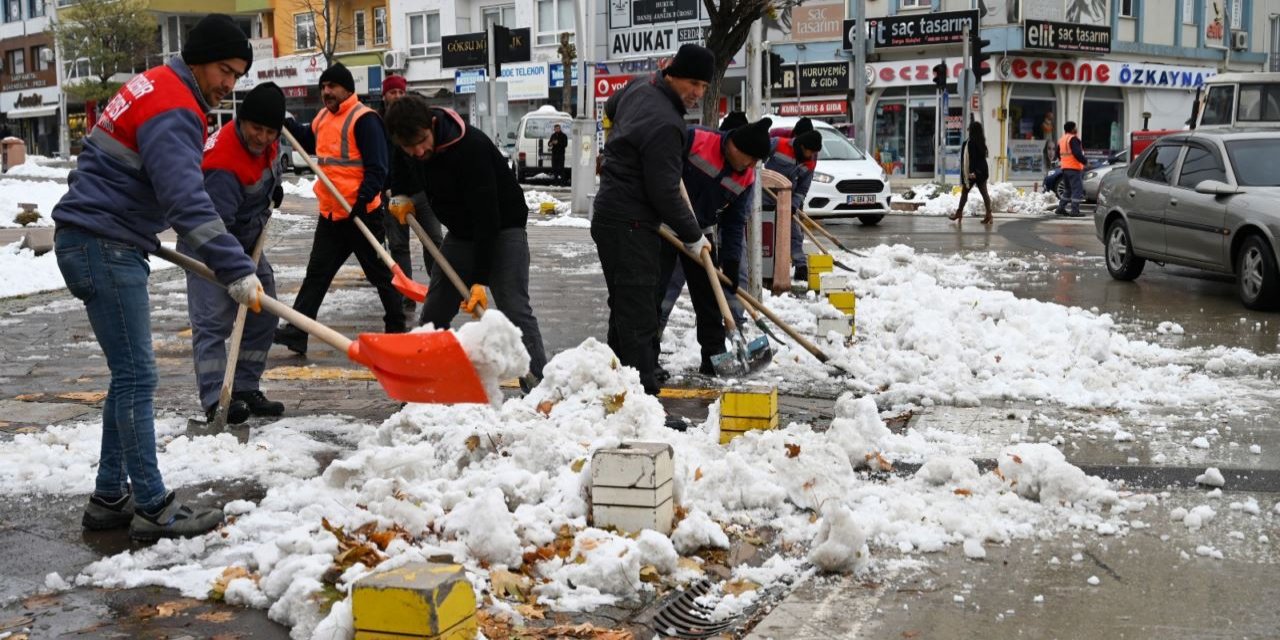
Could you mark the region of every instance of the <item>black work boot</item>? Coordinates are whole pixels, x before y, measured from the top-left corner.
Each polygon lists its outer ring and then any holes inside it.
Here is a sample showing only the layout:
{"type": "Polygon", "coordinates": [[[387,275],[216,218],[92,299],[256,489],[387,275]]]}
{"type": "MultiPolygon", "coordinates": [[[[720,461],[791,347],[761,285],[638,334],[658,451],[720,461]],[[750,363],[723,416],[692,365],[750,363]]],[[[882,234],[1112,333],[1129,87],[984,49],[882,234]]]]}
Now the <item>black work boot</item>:
{"type": "Polygon", "coordinates": [[[285,407],[283,403],[267,399],[259,389],[249,391],[238,391],[232,393],[233,402],[242,402],[253,416],[269,416],[273,417],[283,415],[285,407]]]}
{"type": "MultiPolygon", "coordinates": [[[[250,407],[242,400],[236,399],[236,394],[233,393],[232,399],[227,408],[226,424],[243,424],[250,416],[250,407]]],[[[208,424],[213,424],[219,406],[215,405],[204,410],[208,424]]]]}
{"type": "Polygon", "coordinates": [[[305,355],[307,350],[308,338],[307,334],[298,328],[291,325],[276,328],[272,343],[281,345],[298,354],[305,355]]]}
{"type": "Polygon", "coordinates": [[[135,506],[130,492],[125,495],[114,500],[107,500],[95,494],[91,496],[82,516],[82,527],[87,530],[98,531],[123,528],[129,526],[132,519],[135,506]]]}
{"type": "Polygon", "coordinates": [[[794,268],[794,275],[793,280],[803,281],[807,283],[809,278],[809,272],[806,264],[797,264],[794,268]]]}

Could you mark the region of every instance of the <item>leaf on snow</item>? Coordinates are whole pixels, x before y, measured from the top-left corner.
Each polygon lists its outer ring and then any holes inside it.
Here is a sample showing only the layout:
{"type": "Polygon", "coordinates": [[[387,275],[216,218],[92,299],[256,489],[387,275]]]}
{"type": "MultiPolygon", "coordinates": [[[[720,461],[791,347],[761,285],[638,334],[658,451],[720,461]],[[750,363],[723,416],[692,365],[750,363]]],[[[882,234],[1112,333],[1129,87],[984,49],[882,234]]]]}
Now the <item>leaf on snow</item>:
{"type": "Polygon", "coordinates": [[[786,453],[787,458],[797,458],[801,451],[801,447],[799,445],[790,443],[785,443],[786,453]]]}

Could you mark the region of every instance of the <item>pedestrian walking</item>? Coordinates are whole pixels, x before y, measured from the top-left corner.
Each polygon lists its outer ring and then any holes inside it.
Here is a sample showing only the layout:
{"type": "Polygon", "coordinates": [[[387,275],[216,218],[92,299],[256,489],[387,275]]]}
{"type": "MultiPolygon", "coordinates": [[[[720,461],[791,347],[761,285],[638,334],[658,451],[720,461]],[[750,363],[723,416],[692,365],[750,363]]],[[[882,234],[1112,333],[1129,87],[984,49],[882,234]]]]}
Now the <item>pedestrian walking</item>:
{"type": "Polygon", "coordinates": [[[54,208],[56,262],[72,295],[83,301],[96,339],[105,355],[111,378],[103,409],[103,432],[94,491],[81,519],[84,528],[94,530],[129,527],[131,536],[142,540],[199,535],[214,529],[224,520],[221,509],[196,509],[177,501],[175,492],[167,490],[158,467],[154,423],[154,395],[157,377],[150,325],[147,254],[159,249],[158,234],[172,225],[193,253],[209,266],[234,300],[259,312],[262,286],[253,263],[236,238],[230,234],[205,189],[201,170],[208,112],[231,93],[237,80],[247,72],[254,58],[247,37],[229,16],[214,13],[201,19],[188,34],[180,55],[129,80],[113,97],[85,141],[66,193],[54,208]]]}
{"type": "Polygon", "coordinates": [[[391,105],[386,122],[395,142],[410,158],[409,166],[423,186],[431,207],[448,232],[439,250],[463,281],[470,283],[469,296],[465,301],[440,268],[433,271],[419,323],[448,328],[460,309],[476,314],[489,306],[486,288],[492,290],[494,307],[502,311],[522,332],[522,340],[530,356],[530,376],[522,378],[522,385],[529,389],[541,379],[546,358],[540,330],[530,304],[529,287],[530,258],[526,228],[528,209],[523,192],[496,145],[481,130],[468,126],[454,110],[432,107],[420,96],[410,95],[391,105]]]}
{"type": "Polygon", "coordinates": [[[1060,198],[1055,214],[1081,218],[1080,205],[1084,198],[1083,181],[1083,172],[1086,165],[1082,144],[1076,132],[1076,122],[1069,121],[1064,124],[1064,134],[1057,143],[1060,164],[1063,174],[1061,179],[1066,181],[1066,189],[1060,198]],[[1069,199],[1071,206],[1070,213],[1066,207],[1069,199]]]}
{"type": "MultiPolygon", "coordinates": [[[[764,167],[777,172],[790,180],[793,186],[791,195],[793,212],[802,211],[804,202],[811,186],[816,161],[822,147],[821,134],[812,128],[792,137],[776,137],[772,139],[770,155],[764,167]]],[[[791,254],[794,265],[794,279],[808,281],[807,263],[803,259],[803,244],[804,238],[799,215],[793,213],[791,223],[791,254]]],[[[773,197],[766,192],[763,197],[765,209],[777,208],[773,197]]]]}
{"type": "MultiPolygon", "coordinates": [[[[689,126],[682,175],[697,221],[708,241],[714,244],[719,235],[719,247],[712,250],[713,260],[732,283],[725,286],[728,298],[733,297],[739,286],[746,225],[750,210],[752,187],[756,179],[754,165],[768,156],[770,151],[769,117],[727,132],[689,126]]],[[[686,282],[695,313],[697,339],[701,349],[700,374],[715,375],[711,357],[725,352],[726,333],[720,309],[702,264],[690,259],[671,245],[663,243],[660,250],[659,301],[659,326],[664,328],[671,310],[686,282]]],[[[660,382],[667,376],[659,365],[654,371],[660,382]]],[[[660,352],[660,331],[655,337],[655,350],[660,352]]]]}
{"type": "MultiPolygon", "coordinates": [[[[403,221],[411,212],[427,232],[429,238],[438,248],[443,239],[441,226],[427,200],[417,172],[411,169],[409,157],[391,140],[389,128],[386,133],[390,162],[386,193],[390,215],[384,216],[385,229],[389,253],[408,278],[412,278],[413,270],[410,248],[410,229],[403,221]]],[[[407,94],[407,82],[403,76],[392,75],[383,80],[383,110],[380,114],[385,123],[386,110],[396,101],[407,94]]],[[[416,313],[416,302],[406,296],[402,300],[406,320],[412,319],[416,313]]],[[[434,260],[424,246],[423,253],[424,270],[429,280],[434,264],[434,260]]]]}
{"type": "MultiPolygon", "coordinates": [[[[407,330],[401,295],[393,286],[391,270],[381,261],[375,249],[354,224],[352,216],[359,217],[380,243],[384,238],[382,192],[388,171],[386,136],[380,119],[374,111],[358,101],[351,72],[340,62],[323,71],[320,80],[321,94],[324,106],[309,125],[301,125],[291,118],[285,121],[285,125],[306,151],[316,157],[316,162],[351,206],[350,215],[321,180],[317,180],[314,189],[318,203],[319,215],[304,279],[293,306],[296,311],[315,319],[334,277],[345,261],[354,253],[368,281],[376,288],[384,310],[383,320],[385,333],[399,333],[407,330]]],[[[306,354],[309,336],[297,327],[287,325],[276,330],[273,341],[299,354],[306,354]]]]}
{"type": "Polygon", "coordinates": [[[698,45],[684,44],[667,68],[647,78],[635,78],[607,101],[604,114],[613,125],[604,149],[600,183],[590,230],[600,259],[608,293],[609,318],[608,343],[622,364],[636,369],[646,393],[658,394],[656,338],[658,326],[658,286],[662,240],[656,230],[663,223],[696,255],[711,248],[692,211],[679,193],[687,131],[683,116],[700,101],[715,73],[715,58],[711,51],[698,45]]]}
{"type": "Polygon", "coordinates": [[[562,130],[560,124],[555,124],[553,132],[550,136],[548,141],[548,145],[551,150],[552,160],[552,174],[554,183],[560,185],[566,185],[568,182],[565,172],[565,154],[568,144],[568,139],[566,135],[562,130]]]}
{"type": "Polygon", "coordinates": [[[957,211],[948,218],[958,222],[962,220],[970,190],[976,187],[981,195],[985,209],[985,214],[981,224],[992,224],[993,220],[991,203],[987,187],[989,176],[989,169],[987,161],[988,151],[985,141],[985,134],[981,123],[976,120],[970,123],[968,130],[968,138],[962,147],[961,170],[962,193],[957,211]]]}
{"type": "MultiPolygon", "coordinates": [[[[226,227],[247,254],[265,228],[273,205],[278,207],[282,197],[279,135],[285,116],[285,99],[281,88],[270,82],[256,86],[241,102],[236,119],[213,134],[208,141],[202,165],[205,188],[226,227]]],[[[225,344],[232,332],[239,306],[223,288],[195,274],[186,273],[188,313],[192,331],[192,344],[199,399],[210,424],[215,418],[228,358],[225,344]]],[[[246,315],[226,419],[229,424],[243,423],[250,415],[278,416],[284,413],[284,404],[268,399],[259,388],[278,319],[270,313],[254,313],[246,315]]],[[[259,257],[256,272],[267,296],[276,297],[274,272],[265,254],[259,257]]],[[[199,257],[185,238],[176,245],[179,252],[192,257],[199,257]]]]}

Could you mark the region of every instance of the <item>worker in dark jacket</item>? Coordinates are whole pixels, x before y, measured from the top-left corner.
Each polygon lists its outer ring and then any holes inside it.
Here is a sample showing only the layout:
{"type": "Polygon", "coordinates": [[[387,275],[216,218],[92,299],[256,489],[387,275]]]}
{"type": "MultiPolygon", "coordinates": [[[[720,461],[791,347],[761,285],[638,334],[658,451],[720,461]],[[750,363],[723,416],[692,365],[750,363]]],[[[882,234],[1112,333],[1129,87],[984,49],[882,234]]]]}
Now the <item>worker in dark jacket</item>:
{"type": "MultiPolygon", "coordinates": [[[[279,86],[269,82],[254,87],[241,103],[236,119],[213,134],[209,140],[202,165],[205,188],[230,233],[236,237],[244,251],[249,253],[264,229],[273,205],[278,206],[282,195],[278,140],[285,115],[285,98],[279,86]]],[[[195,274],[186,273],[188,310],[199,399],[210,422],[214,420],[227,362],[226,341],[231,335],[239,305],[220,287],[195,274]]],[[[282,416],[284,404],[267,399],[259,388],[278,319],[270,313],[253,313],[246,316],[226,418],[229,424],[243,423],[250,415],[282,416]]],[[[275,297],[275,282],[272,268],[265,254],[260,256],[256,271],[267,295],[275,297]]],[[[177,244],[178,251],[196,257],[185,239],[177,244]]]]}
{"type": "MultiPolygon", "coordinates": [[[[726,295],[732,298],[739,284],[746,225],[750,210],[752,188],[755,178],[754,165],[768,156],[770,148],[769,128],[772,120],[765,118],[753,124],[741,126],[730,132],[689,126],[682,176],[698,222],[709,241],[714,242],[718,231],[720,247],[712,253],[720,270],[731,279],[726,295]]],[[[725,327],[715,296],[702,265],[691,260],[669,244],[663,243],[660,255],[660,327],[665,327],[667,317],[687,280],[691,301],[695,309],[697,338],[701,349],[700,374],[715,375],[711,357],[725,352],[725,327]]],[[[665,372],[659,366],[656,372],[661,379],[665,372]]],[[[657,346],[660,351],[660,331],[657,346]]]]}
{"type": "Polygon", "coordinates": [[[660,390],[655,374],[661,239],[655,231],[663,223],[695,254],[711,248],[688,204],[682,198],[680,188],[687,131],[683,116],[702,97],[714,74],[715,56],[706,48],[686,43],[665,70],[647,78],[633,80],[606,102],[605,115],[611,123],[611,131],[604,148],[604,159],[591,229],[607,284],[610,313],[608,343],[623,365],[636,368],[646,392],[654,395],[660,390]]]}
{"type": "MultiPolygon", "coordinates": [[[[764,168],[778,172],[791,181],[792,185],[791,255],[794,266],[794,278],[798,280],[808,280],[807,264],[803,259],[803,232],[800,226],[800,216],[794,212],[801,211],[812,182],[813,174],[812,167],[822,147],[821,134],[811,129],[791,138],[773,138],[772,143],[772,152],[764,168]]],[[[763,197],[765,207],[771,209],[776,206],[772,197],[766,191],[763,197]]]]}
{"type": "MultiPolygon", "coordinates": [[[[312,248],[303,282],[292,307],[307,317],[315,318],[333,280],[343,263],[354,253],[369,282],[376,288],[384,310],[383,322],[386,333],[401,333],[407,329],[401,295],[393,286],[391,271],[350,218],[358,216],[379,242],[384,240],[382,193],[388,171],[386,135],[378,114],[359,101],[351,72],[342,63],[336,63],[320,75],[321,94],[325,106],[309,125],[301,125],[290,117],[284,124],[307,152],[315,155],[317,163],[350,206],[350,214],[322,181],[317,180],[314,188],[319,210],[312,248]]],[[[277,329],[273,341],[299,354],[306,354],[308,335],[296,326],[288,325],[277,329]]]]}
{"type": "MultiPolygon", "coordinates": [[[[413,213],[437,248],[441,244],[443,236],[440,224],[431,210],[416,172],[410,169],[408,156],[392,142],[387,130],[390,164],[386,193],[388,200],[388,211],[394,215],[385,216],[385,223],[388,251],[407,277],[412,278],[413,270],[410,249],[410,228],[403,222],[408,214],[413,213]]],[[[385,111],[393,103],[406,95],[407,84],[404,77],[392,75],[383,80],[382,92],[384,103],[382,115],[385,123],[385,111]]],[[[416,302],[405,296],[403,302],[406,318],[412,318],[416,311],[416,302]]],[[[423,254],[424,273],[429,277],[435,261],[424,247],[423,254]]]]}
{"type": "Polygon", "coordinates": [[[532,312],[529,297],[529,253],[526,227],[528,208],[522,190],[496,146],[481,130],[468,126],[454,110],[432,107],[421,96],[409,95],[390,106],[386,122],[396,145],[412,158],[410,169],[416,172],[434,212],[448,232],[441,247],[442,255],[470,287],[466,301],[438,267],[433,273],[420,321],[447,328],[460,308],[476,315],[489,306],[486,287],[492,289],[495,307],[504,313],[522,332],[522,340],[530,356],[530,375],[521,379],[526,389],[541,379],[546,357],[538,324],[532,312]]]}
{"type": "Polygon", "coordinates": [[[81,520],[86,529],[130,528],[131,537],[143,539],[200,535],[218,526],[224,517],[220,509],[193,509],[177,501],[173,492],[166,489],[158,467],[153,406],[157,375],[150,328],[147,254],[159,249],[158,234],[172,225],[193,253],[209,266],[236,302],[260,311],[261,283],[255,273],[255,265],[226,227],[204,187],[201,169],[208,112],[232,92],[236,80],[249,70],[253,53],[246,36],[229,16],[214,13],[200,20],[188,35],[180,56],[130,79],[107,104],[102,117],[87,137],[75,170],[69,176],[67,193],[53,209],[57,263],[71,293],[84,302],[94,334],[104,353],[112,377],[102,411],[102,439],[95,488],[81,520]]]}

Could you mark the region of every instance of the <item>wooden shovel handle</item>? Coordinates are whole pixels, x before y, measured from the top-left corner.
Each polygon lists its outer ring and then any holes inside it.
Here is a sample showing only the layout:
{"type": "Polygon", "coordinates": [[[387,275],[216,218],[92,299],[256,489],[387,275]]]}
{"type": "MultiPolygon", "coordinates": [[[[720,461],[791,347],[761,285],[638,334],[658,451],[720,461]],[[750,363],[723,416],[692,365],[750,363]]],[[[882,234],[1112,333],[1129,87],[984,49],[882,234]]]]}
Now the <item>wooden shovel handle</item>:
{"type": "Polygon", "coordinates": [[[406,215],[406,221],[416,234],[426,250],[430,253],[436,265],[440,267],[459,293],[465,299],[469,298],[469,292],[468,288],[439,249],[413,214],[406,215]]]}
{"type": "MultiPolygon", "coordinates": [[[[243,331],[247,318],[247,307],[241,304],[237,306],[237,311],[230,338],[230,343],[225,361],[223,379],[218,402],[218,410],[216,420],[223,423],[219,426],[225,426],[226,413],[230,402],[235,373],[243,336],[243,331]]],[[[264,223],[252,249],[250,256],[255,265],[259,264],[266,238],[266,231],[270,221],[269,217],[264,223]]]]}

